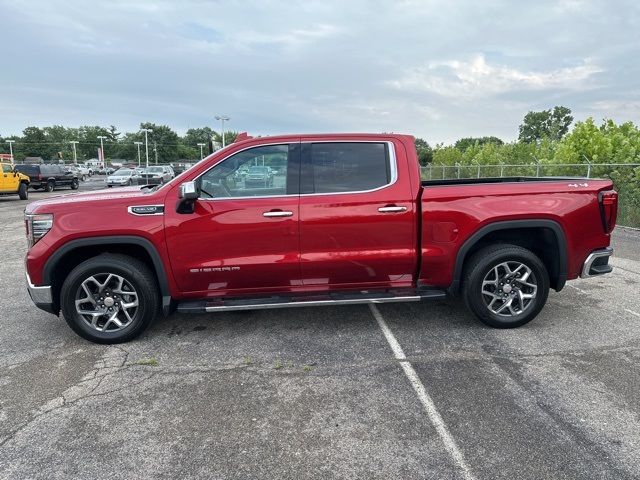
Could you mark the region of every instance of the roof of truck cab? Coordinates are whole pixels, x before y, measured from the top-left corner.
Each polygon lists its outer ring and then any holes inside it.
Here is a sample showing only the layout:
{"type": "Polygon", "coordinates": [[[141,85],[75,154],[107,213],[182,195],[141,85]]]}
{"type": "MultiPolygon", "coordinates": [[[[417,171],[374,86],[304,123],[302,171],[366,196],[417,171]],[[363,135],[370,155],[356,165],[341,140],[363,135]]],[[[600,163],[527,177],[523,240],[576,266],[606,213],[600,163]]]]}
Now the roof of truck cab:
{"type": "Polygon", "coordinates": [[[308,134],[291,134],[270,136],[252,137],[247,138],[234,143],[233,145],[247,144],[252,143],[261,143],[265,141],[272,142],[310,141],[319,140],[357,140],[368,141],[392,138],[403,139],[409,139],[413,142],[414,136],[406,134],[386,133],[330,133],[308,134]]]}

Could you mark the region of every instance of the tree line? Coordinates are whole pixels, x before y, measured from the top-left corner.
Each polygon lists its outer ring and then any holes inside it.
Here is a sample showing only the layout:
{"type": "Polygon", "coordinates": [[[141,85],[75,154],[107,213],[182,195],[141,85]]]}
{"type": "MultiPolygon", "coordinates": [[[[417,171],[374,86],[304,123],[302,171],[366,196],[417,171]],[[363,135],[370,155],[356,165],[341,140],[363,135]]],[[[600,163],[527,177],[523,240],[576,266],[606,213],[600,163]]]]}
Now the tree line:
{"type": "MultiPolygon", "coordinates": [[[[193,128],[187,130],[184,136],[180,136],[167,125],[160,125],[149,122],[142,122],[138,132],[121,132],[113,125],[108,127],[96,126],[81,126],[77,128],[68,128],[58,125],[43,127],[30,126],[24,129],[21,135],[4,137],[0,137],[0,153],[9,153],[10,149],[7,140],[11,140],[16,163],[22,161],[27,157],[40,157],[47,161],[51,160],[56,161],[63,160],[67,163],[73,161],[73,146],[72,142],[76,142],[76,155],[79,162],[98,157],[98,150],[100,146],[100,136],[106,137],[103,141],[106,161],[118,159],[137,162],[138,154],[138,147],[135,142],[144,142],[141,146],[141,159],[145,160],[145,136],[142,129],[152,130],[148,135],[149,161],[155,162],[156,156],[161,163],[175,162],[181,160],[195,161],[201,157],[199,143],[204,143],[203,152],[206,156],[218,145],[222,144],[222,135],[209,127],[193,128]]],[[[227,144],[233,142],[237,135],[235,131],[225,131],[225,140],[227,144]]]]}

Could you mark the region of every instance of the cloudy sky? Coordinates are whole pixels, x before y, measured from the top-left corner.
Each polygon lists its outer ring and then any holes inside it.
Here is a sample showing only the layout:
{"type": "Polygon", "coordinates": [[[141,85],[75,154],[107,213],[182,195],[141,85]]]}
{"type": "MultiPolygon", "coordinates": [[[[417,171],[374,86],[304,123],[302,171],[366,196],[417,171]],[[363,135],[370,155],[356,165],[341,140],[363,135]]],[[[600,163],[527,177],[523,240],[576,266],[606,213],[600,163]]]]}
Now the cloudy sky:
{"type": "Polygon", "coordinates": [[[263,0],[221,1],[110,1],[0,0],[0,135],[17,134],[28,125],[115,125],[122,131],[134,131],[142,121],[168,124],[182,134],[188,127],[214,126],[217,113],[231,116],[230,128],[257,134],[346,131],[399,132],[425,137],[430,143],[451,142],[462,136],[496,135],[507,140],[517,138],[517,127],[526,111],[562,104],[571,108],[577,119],[611,117],[619,121],[640,121],[640,2],[571,0],[551,1],[434,0],[281,2],[263,0]]]}

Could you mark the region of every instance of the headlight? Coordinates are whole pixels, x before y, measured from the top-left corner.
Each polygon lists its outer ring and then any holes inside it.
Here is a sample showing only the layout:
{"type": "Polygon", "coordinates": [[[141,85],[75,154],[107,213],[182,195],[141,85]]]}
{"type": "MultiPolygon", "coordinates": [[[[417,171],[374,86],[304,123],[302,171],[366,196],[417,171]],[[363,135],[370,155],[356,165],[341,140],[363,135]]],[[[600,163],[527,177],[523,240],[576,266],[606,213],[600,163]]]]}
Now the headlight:
{"type": "Polygon", "coordinates": [[[25,223],[28,247],[29,249],[42,238],[53,226],[53,214],[25,214],[25,223]]]}

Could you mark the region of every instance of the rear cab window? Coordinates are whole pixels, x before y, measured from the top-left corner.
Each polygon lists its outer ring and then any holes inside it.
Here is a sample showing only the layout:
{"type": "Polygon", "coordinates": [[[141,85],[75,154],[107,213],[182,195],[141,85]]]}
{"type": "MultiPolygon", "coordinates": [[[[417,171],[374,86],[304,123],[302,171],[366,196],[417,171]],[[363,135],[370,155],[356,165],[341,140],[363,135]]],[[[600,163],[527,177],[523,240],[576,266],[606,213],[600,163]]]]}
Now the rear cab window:
{"type": "Polygon", "coordinates": [[[392,166],[389,151],[389,145],[385,142],[319,142],[312,143],[305,149],[307,162],[303,180],[304,193],[335,193],[364,192],[381,188],[393,182],[392,166]]]}

